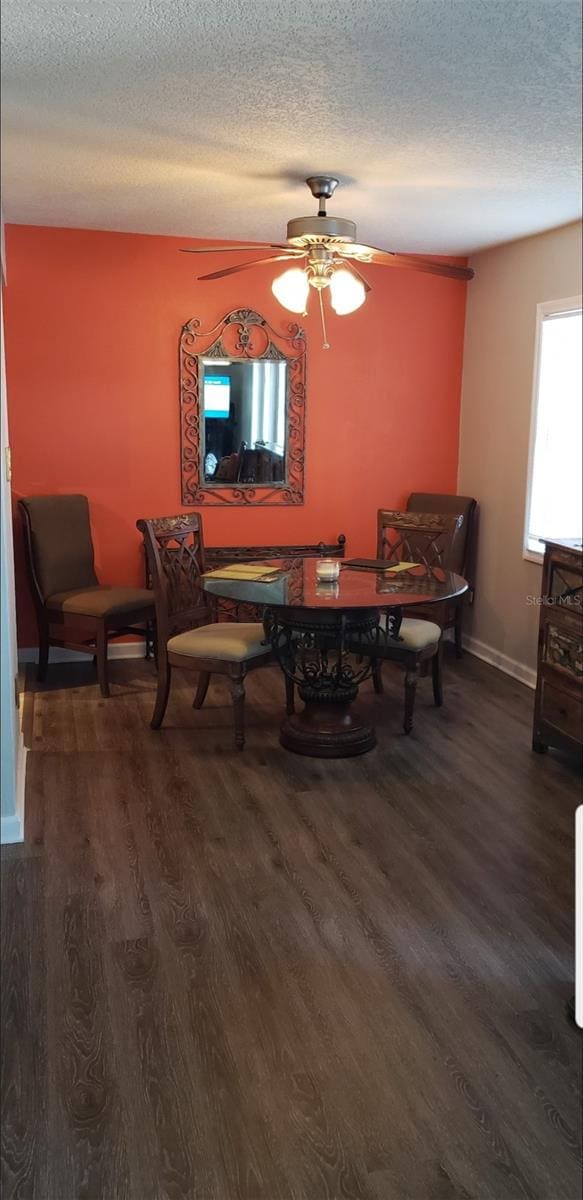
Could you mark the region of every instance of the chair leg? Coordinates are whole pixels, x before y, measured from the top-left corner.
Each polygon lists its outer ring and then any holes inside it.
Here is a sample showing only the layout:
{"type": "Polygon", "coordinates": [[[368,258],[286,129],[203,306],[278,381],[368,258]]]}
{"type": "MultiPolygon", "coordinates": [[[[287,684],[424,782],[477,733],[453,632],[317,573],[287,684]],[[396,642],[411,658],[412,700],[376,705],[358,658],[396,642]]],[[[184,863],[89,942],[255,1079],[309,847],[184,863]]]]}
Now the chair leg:
{"type": "Polygon", "coordinates": [[[418,675],[418,669],[416,664],[415,666],[406,670],[405,679],[405,701],[404,722],[403,726],[405,734],[409,734],[413,726],[413,715],[418,675]]]}
{"type": "Polygon", "coordinates": [[[165,654],[163,660],[159,663],[157,681],[157,691],[154,712],[150,724],[151,729],[159,729],[162,723],[165,713],[168,701],[171,682],[171,667],[165,654]]]}
{"type": "Polygon", "coordinates": [[[39,630],[39,651],[37,671],[37,682],[44,682],[46,678],[49,658],[49,644],[48,629],[40,627],[39,630]]]}
{"type": "Polygon", "coordinates": [[[200,674],[197,688],[193,702],[193,708],[198,709],[202,707],[208,690],[210,679],[210,673],[206,672],[201,672],[200,674]]]}
{"type": "Polygon", "coordinates": [[[372,679],[375,693],[379,695],[383,693],[384,689],[382,677],[382,661],[377,659],[373,664],[372,671],[372,679]]]}
{"type": "Polygon", "coordinates": [[[145,651],[144,656],[146,660],[152,659],[153,655],[154,633],[153,622],[149,621],[146,622],[145,643],[145,651]]]}
{"type": "Polygon", "coordinates": [[[110,695],[108,680],[107,659],[107,632],[104,622],[97,627],[96,643],[97,675],[102,696],[106,698],[110,695]]]}
{"type": "Polygon", "coordinates": [[[286,715],[293,715],[295,711],[294,688],[293,680],[286,676],[285,677],[286,701],[286,715]]]}
{"type": "Polygon", "coordinates": [[[231,678],[231,694],[233,702],[235,744],[237,749],[243,749],[245,742],[244,713],[245,692],[244,681],[244,671],[238,676],[231,678]]]}
{"type": "Polygon", "coordinates": [[[454,631],[455,653],[457,658],[462,658],[463,656],[462,634],[463,620],[463,608],[461,604],[457,604],[456,609],[454,623],[454,631]]]}
{"type": "Polygon", "coordinates": [[[432,678],[433,692],[435,705],[439,707],[443,705],[442,668],[442,643],[440,642],[438,649],[431,661],[432,678]]]}

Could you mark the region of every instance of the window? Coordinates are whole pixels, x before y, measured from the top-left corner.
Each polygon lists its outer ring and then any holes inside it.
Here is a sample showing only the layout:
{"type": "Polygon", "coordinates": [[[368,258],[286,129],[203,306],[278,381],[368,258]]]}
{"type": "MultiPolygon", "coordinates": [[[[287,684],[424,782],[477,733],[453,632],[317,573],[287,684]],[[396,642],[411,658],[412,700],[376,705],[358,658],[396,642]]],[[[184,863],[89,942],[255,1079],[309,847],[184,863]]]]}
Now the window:
{"type": "Polygon", "coordinates": [[[544,551],[543,539],[548,538],[577,539],[581,537],[583,496],[582,487],[582,313],[581,297],[538,305],[534,384],[524,546],[524,556],[539,562],[544,551]]]}

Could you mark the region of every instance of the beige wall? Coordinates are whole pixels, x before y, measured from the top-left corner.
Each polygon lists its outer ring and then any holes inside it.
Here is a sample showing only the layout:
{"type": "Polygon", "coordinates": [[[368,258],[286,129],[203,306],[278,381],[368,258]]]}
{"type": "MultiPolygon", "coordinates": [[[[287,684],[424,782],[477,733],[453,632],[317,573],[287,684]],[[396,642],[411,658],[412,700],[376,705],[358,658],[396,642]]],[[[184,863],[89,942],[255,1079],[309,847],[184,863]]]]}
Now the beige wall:
{"type": "Polygon", "coordinates": [[[502,667],[528,680],[536,664],[538,613],[536,607],[527,605],[527,596],[540,592],[541,566],[522,559],[522,546],[528,461],[536,315],[537,303],[570,297],[581,293],[581,227],[578,223],[480,253],[471,261],[477,275],[468,288],[460,434],[459,493],[474,495],[480,503],[478,574],[475,604],[467,628],[477,653],[488,655],[502,667]]]}

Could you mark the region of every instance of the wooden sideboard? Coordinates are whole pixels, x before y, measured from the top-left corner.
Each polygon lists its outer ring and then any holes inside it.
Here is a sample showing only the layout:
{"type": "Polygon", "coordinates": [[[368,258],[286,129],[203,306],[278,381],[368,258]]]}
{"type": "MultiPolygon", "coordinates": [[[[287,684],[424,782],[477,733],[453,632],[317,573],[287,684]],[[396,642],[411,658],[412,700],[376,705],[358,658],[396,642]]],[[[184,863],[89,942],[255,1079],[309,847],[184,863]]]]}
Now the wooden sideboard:
{"type": "Polygon", "coordinates": [[[583,553],[580,542],[562,540],[546,541],[540,604],[537,680],[533,732],[533,750],[543,754],[550,746],[579,751],[583,745],[583,553]]]}

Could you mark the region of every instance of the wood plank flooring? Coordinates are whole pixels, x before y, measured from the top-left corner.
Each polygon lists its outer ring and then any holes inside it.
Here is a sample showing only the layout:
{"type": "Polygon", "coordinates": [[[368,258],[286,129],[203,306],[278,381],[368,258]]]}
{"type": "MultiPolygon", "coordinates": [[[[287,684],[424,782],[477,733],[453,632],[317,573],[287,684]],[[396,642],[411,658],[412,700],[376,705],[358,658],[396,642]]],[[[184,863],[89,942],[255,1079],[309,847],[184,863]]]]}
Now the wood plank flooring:
{"type": "Polygon", "coordinates": [[[360,703],[378,729],[379,746],[364,758],[332,762],[294,757],[277,744],[284,685],[276,670],[254,673],[248,684],[248,743],[242,755],[232,748],[230,700],[220,681],[212,685],[203,711],[192,710],[193,682],[177,677],[162,731],[149,731],[155,674],[140,660],[112,663],[112,699],[101,700],[90,665],[50,667],[50,683],[28,698],[27,842],[2,851],[2,938],[3,1200],[579,1200],[581,1165],[581,1039],[564,1011],[573,991],[573,815],[581,793],[581,768],[555,752],[541,758],[529,750],[533,693],[469,656],[445,662],[446,707],[433,708],[430,680],[420,682],[414,734],[401,735],[401,676],[387,668],[384,697],[364,686],[360,703]]]}

